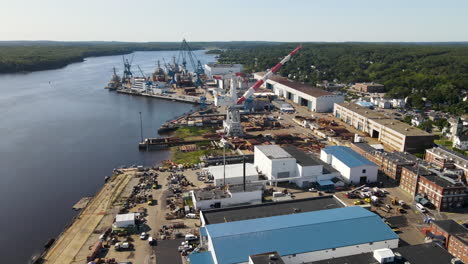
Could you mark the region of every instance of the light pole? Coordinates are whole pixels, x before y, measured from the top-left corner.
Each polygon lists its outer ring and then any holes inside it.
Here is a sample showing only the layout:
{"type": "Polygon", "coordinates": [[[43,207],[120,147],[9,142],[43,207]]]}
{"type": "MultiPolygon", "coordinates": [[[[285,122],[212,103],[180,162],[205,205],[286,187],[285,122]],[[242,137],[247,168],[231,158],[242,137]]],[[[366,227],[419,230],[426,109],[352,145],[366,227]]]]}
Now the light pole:
{"type": "Polygon", "coordinates": [[[140,128],[141,142],[145,141],[143,139],[143,130],[142,117],[142,113],[140,110],[139,114],[140,120],[140,128]]]}

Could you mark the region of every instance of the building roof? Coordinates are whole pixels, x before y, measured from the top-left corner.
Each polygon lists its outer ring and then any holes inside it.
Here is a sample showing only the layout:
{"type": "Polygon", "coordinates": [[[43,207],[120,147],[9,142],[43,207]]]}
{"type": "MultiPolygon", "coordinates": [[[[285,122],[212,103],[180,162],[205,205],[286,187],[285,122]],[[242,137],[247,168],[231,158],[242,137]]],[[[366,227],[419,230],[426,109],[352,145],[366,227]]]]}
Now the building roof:
{"type": "MultiPolygon", "coordinates": [[[[226,167],[226,173],[225,171],[226,178],[230,178],[243,177],[243,164],[241,163],[239,164],[227,164],[226,167]]],[[[213,175],[214,179],[223,179],[224,175],[224,168],[223,164],[218,166],[209,166],[207,169],[210,174],[213,175]]],[[[252,163],[246,163],[246,176],[253,176],[258,175],[258,173],[252,163]]]]}
{"type": "Polygon", "coordinates": [[[333,155],[336,158],[342,162],[346,165],[351,168],[356,167],[368,165],[366,166],[376,166],[375,164],[370,161],[354,151],[348,147],[338,146],[331,146],[323,149],[321,150],[325,152],[325,153],[333,155]]]}
{"type": "MultiPolygon", "coordinates": [[[[305,84],[291,80],[287,79],[287,78],[276,75],[272,76],[268,81],[273,81],[281,84],[311,96],[314,97],[318,97],[325,96],[334,95],[333,93],[305,84]]],[[[259,72],[258,75],[263,77],[266,73],[264,72],[259,72]]]]}
{"type": "Polygon", "coordinates": [[[208,225],[206,227],[208,234],[211,239],[218,263],[236,263],[248,261],[248,256],[275,250],[282,256],[348,246],[373,242],[398,239],[398,237],[378,215],[360,207],[346,207],[341,208],[302,213],[241,221],[208,225]]]}
{"type": "Polygon", "coordinates": [[[299,149],[294,146],[283,146],[282,148],[292,156],[296,159],[297,163],[302,166],[314,166],[323,165],[324,162],[319,159],[312,156],[299,149]]]}
{"type": "Polygon", "coordinates": [[[270,159],[281,159],[292,158],[292,155],[286,151],[281,147],[278,145],[259,145],[254,147],[257,149],[267,156],[270,159]]]}
{"type": "MultiPolygon", "coordinates": [[[[449,264],[454,257],[444,249],[435,243],[426,243],[422,244],[400,247],[392,250],[392,251],[400,254],[402,258],[400,259],[396,256],[395,262],[392,263],[398,264],[408,262],[412,264],[449,264]]],[[[343,257],[305,263],[306,264],[376,264],[380,263],[373,257],[373,252],[365,253],[343,257]]]]}
{"type": "Polygon", "coordinates": [[[252,259],[252,264],[285,264],[278,252],[274,251],[275,252],[269,252],[261,254],[254,255],[250,256],[251,261],[252,259]]]}
{"type": "Polygon", "coordinates": [[[117,214],[116,217],[116,222],[133,221],[135,220],[135,213],[129,213],[127,214],[117,214]]]}
{"type": "MultiPolygon", "coordinates": [[[[244,188],[243,184],[236,184],[234,185],[229,185],[228,190],[224,190],[223,187],[220,187],[209,190],[205,189],[193,190],[194,196],[197,201],[206,200],[220,199],[232,197],[230,194],[235,193],[244,192],[244,188]]],[[[246,183],[245,192],[250,192],[262,190],[265,186],[261,183],[246,183]]]]}
{"type": "Polygon", "coordinates": [[[453,234],[457,234],[468,233],[468,229],[467,229],[453,220],[449,219],[451,220],[443,220],[433,221],[433,224],[438,226],[438,227],[442,229],[448,233],[453,234]]]}
{"type": "Polygon", "coordinates": [[[450,159],[454,160],[454,163],[460,167],[462,167],[466,169],[464,170],[468,169],[468,157],[456,152],[446,148],[439,146],[440,147],[435,147],[431,149],[426,149],[426,152],[429,152],[441,157],[445,159],[450,159]]]}
{"type": "Polygon", "coordinates": [[[344,206],[343,204],[332,196],[319,196],[321,197],[316,197],[304,199],[296,199],[288,201],[250,205],[239,206],[226,208],[216,209],[202,210],[202,215],[207,225],[212,224],[239,221],[250,219],[254,219],[274,216],[292,214],[298,210],[301,212],[308,212],[334,208],[340,208],[344,206]]]}
{"type": "Polygon", "coordinates": [[[374,106],[371,102],[362,101],[359,101],[355,102],[355,103],[363,107],[370,108],[374,106]]]}
{"type": "Polygon", "coordinates": [[[210,250],[205,252],[189,254],[190,264],[214,264],[210,250]]]}
{"type": "Polygon", "coordinates": [[[335,103],[349,110],[367,118],[376,123],[377,123],[406,136],[433,136],[425,131],[411,126],[405,123],[384,114],[384,112],[379,112],[375,110],[371,110],[367,108],[353,103],[346,102],[342,103],[335,103]]]}

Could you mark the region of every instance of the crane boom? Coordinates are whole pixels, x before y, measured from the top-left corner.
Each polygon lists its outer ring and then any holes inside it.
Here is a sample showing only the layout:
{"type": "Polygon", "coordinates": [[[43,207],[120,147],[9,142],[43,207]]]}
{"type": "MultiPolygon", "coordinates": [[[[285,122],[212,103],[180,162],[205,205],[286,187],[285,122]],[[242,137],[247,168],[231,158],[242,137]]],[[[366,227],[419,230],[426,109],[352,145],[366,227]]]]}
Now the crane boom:
{"type": "Polygon", "coordinates": [[[244,93],[242,97],[237,100],[237,104],[241,104],[242,103],[247,99],[264,83],[275,73],[287,62],[290,60],[293,55],[299,51],[302,47],[303,46],[299,46],[291,52],[269,71],[263,76],[263,78],[259,80],[244,93]]]}

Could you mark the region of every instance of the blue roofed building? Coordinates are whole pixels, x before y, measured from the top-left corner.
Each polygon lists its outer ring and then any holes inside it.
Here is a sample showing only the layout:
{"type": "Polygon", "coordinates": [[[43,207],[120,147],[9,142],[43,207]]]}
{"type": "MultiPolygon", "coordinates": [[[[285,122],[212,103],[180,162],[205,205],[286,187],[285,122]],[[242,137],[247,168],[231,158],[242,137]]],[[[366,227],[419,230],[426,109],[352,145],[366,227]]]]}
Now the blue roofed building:
{"type": "Polygon", "coordinates": [[[297,264],[307,262],[371,252],[377,249],[398,247],[398,237],[378,215],[360,207],[347,207],[285,215],[206,225],[201,242],[208,252],[200,253],[195,253],[190,256],[191,264],[208,263],[222,264],[241,263],[249,263],[249,256],[272,252],[277,252],[285,263],[297,264]],[[207,260],[208,254],[211,256],[211,260],[207,260]]]}
{"type": "Polygon", "coordinates": [[[377,181],[378,166],[353,150],[351,148],[342,146],[331,146],[325,148],[321,150],[321,160],[331,165],[335,169],[339,171],[344,179],[350,183],[363,184],[377,181]]]}

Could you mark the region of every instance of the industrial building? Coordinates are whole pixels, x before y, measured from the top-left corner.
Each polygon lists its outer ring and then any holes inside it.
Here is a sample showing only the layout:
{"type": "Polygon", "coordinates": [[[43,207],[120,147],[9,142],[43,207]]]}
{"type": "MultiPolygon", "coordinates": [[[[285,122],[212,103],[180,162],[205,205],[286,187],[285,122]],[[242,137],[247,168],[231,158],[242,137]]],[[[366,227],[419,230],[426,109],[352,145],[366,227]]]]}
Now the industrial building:
{"type": "Polygon", "coordinates": [[[354,151],[348,147],[338,146],[330,146],[332,147],[327,147],[321,150],[321,160],[329,164],[334,168],[339,171],[344,179],[350,183],[360,184],[364,184],[377,181],[378,166],[354,151]]]}
{"type": "Polygon", "coordinates": [[[193,190],[189,192],[192,198],[193,206],[196,210],[203,210],[213,208],[222,208],[239,205],[252,204],[261,204],[262,202],[263,184],[248,184],[244,185],[229,185],[225,187],[227,188],[222,187],[209,190],[193,190]]]}
{"type": "MultiPolygon", "coordinates": [[[[278,97],[282,97],[290,100],[299,105],[307,107],[308,110],[315,112],[332,112],[334,103],[339,103],[344,102],[344,96],[342,95],[332,93],[327,91],[294,81],[288,79],[280,76],[273,76],[264,84],[267,89],[271,89],[278,97]]],[[[254,73],[254,79],[261,79],[265,74],[264,72],[254,73]]]]}
{"type": "Polygon", "coordinates": [[[379,170],[386,174],[390,178],[398,183],[400,181],[401,173],[403,166],[408,165],[414,165],[418,161],[417,157],[407,152],[390,152],[382,151],[378,150],[366,143],[352,143],[350,147],[359,154],[363,156],[379,166],[379,170]]]}
{"type": "Polygon", "coordinates": [[[287,181],[295,184],[301,187],[308,187],[312,183],[324,181],[330,181],[331,179],[340,177],[339,172],[321,160],[311,155],[309,155],[293,146],[286,146],[282,147],[277,145],[259,145],[254,147],[254,165],[258,170],[260,172],[264,174],[268,180],[275,182],[282,181],[287,181]]]}
{"type": "Polygon", "coordinates": [[[442,247],[434,243],[425,243],[423,244],[406,246],[392,249],[391,252],[387,251],[388,257],[394,260],[387,262],[383,262],[379,253],[376,258],[375,252],[358,254],[344,257],[335,258],[314,262],[306,262],[303,264],[379,264],[383,263],[402,264],[445,264],[463,264],[460,262],[456,262],[455,257],[453,256],[442,247]]]}
{"type": "Polygon", "coordinates": [[[204,65],[205,73],[209,79],[213,79],[214,74],[215,75],[228,75],[226,74],[235,75],[236,72],[237,73],[242,72],[243,66],[242,68],[242,64],[223,64],[213,63],[209,63],[204,65]]]}
{"type": "Polygon", "coordinates": [[[354,90],[366,93],[383,93],[385,92],[384,87],[384,85],[376,83],[370,82],[372,83],[357,83],[353,86],[354,90]]]}
{"type": "MultiPolygon", "coordinates": [[[[207,175],[209,179],[213,179],[215,186],[219,186],[227,184],[231,185],[244,184],[244,164],[227,164],[229,165],[210,166],[202,171],[207,175]]],[[[245,182],[250,183],[254,181],[258,181],[258,175],[257,171],[252,163],[245,163],[245,182]]]]}
{"type": "Polygon", "coordinates": [[[251,205],[245,205],[233,207],[216,209],[202,210],[200,213],[200,219],[203,226],[213,224],[238,221],[282,215],[293,214],[299,212],[310,212],[336,208],[341,208],[346,206],[346,204],[334,196],[326,195],[316,197],[284,201],[272,203],[266,203],[251,205]]]}
{"type": "Polygon", "coordinates": [[[389,149],[404,152],[410,152],[412,153],[422,151],[433,146],[434,136],[424,131],[389,117],[383,113],[368,109],[353,103],[336,103],[333,110],[334,116],[361,131],[367,133],[370,137],[378,139],[381,142],[389,149]]]}
{"type": "Polygon", "coordinates": [[[398,247],[399,238],[379,216],[361,207],[346,207],[310,212],[302,212],[290,214],[215,224],[208,224],[200,229],[202,247],[207,250],[203,255],[205,262],[199,262],[198,257],[193,258],[190,256],[191,264],[212,263],[219,264],[248,263],[250,256],[267,253],[275,250],[286,264],[295,264],[363,253],[385,248],[393,249],[398,247]],[[212,261],[207,260],[209,253],[212,261]]]}

